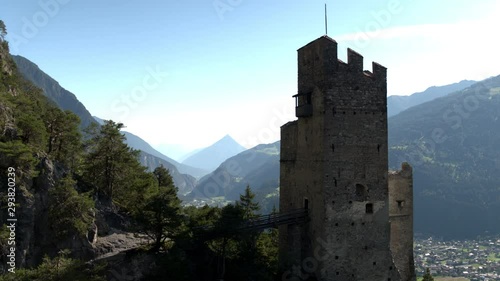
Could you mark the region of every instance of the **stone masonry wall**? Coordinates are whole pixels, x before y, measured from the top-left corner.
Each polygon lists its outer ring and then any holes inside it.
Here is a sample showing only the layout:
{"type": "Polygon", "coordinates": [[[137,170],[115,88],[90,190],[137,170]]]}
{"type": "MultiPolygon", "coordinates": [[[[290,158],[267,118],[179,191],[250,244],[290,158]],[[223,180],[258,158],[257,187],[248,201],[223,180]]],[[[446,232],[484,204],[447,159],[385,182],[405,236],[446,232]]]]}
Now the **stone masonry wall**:
{"type": "Polygon", "coordinates": [[[391,249],[396,266],[400,272],[402,281],[416,281],[413,254],[413,180],[412,167],[407,163],[403,163],[401,171],[393,171],[389,172],[389,207],[391,226],[391,249]]]}
{"type": "Polygon", "coordinates": [[[326,110],[324,114],[325,129],[324,164],[328,172],[324,178],[325,193],[324,197],[327,217],[324,228],[326,232],[332,234],[337,242],[333,247],[333,252],[338,253],[334,258],[324,263],[328,268],[329,276],[339,276],[328,280],[354,280],[358,281],[393,280],[400,280],[399,274],[395,267],[390,250],[390,233],[387,176],[388,165],[386,91],[386,73],[384,68],[374,63],[373,73],[363,71],[363,57],[350,49],[348,49],[348,64],[337,60],[334,73],[326,77],[324,101],[326,110]]]}

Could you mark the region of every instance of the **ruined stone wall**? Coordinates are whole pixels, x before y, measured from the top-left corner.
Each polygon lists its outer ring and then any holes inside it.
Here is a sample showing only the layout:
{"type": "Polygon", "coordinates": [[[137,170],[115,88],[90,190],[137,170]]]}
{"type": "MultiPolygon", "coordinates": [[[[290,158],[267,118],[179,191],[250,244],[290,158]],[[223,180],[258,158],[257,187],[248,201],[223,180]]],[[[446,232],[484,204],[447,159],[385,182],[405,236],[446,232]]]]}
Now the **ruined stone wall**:
{"type": "Polygon", "coordinates": [[[389,172],[389,207],[391,227],[391,249],[396,266],[400,272],[402,281],[416,281],[413,254],[413,182],[412,167],[407,163],[403,163],[401,171],[393,171],[389,172]]]}
{"type": "MultiPolygon", "coordinates": [[[[295,169],[297,146],[297,122],[296,121],[285,124],[281,127],[280,168],[280,212],[286,212],[294,208],[294,203],[299,192],[296,185],[295,178],[293,177],[295,169]]],[[[300,247],[300,237],[296,238],[298,230],[296,226],[283,225],[279,227],[279,256],[280,266],[284,271],[292,265],[300,263],[300,247]]]]}
{"type": "Polygon", "coordinates": [[[295,225],[284,226],[280,227],[280,249],[280,264],[285,271],[293,266],[302,265],[304,261],[314,255],[310,237],[321,235],[317,232],[322,230],[322,223],[324,216],[322,179],[324,172],[322,162],[322,141],[323,124],[321,116],[322,106],[319,92],[315,91],[312,93],[313,106],[315,110],[314,115],[308,118],[303,118],[285,125],[281,129],[282,135],[280,161],[280,212],[304,208],[307,202],[310,220],[307,224],[299,226],[295,225]]]}

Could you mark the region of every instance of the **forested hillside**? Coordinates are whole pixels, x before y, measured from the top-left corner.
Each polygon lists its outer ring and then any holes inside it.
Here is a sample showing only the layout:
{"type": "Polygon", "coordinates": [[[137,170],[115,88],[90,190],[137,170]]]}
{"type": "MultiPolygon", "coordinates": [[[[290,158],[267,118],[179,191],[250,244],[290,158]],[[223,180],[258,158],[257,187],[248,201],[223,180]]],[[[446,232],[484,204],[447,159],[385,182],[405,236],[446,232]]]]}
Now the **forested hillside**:
{"type": "Polygon", "coordinates": [[[261,189],[270,190],[275,190],[279,185],[279,157],[280,141],[270,144],[262,144],[238,154],[224,161],[215,171],[201,179],[191,194],[187,198],[203,198],[224,197],[229,200],[236,200],[243,191],[247,185],[251,185],[256,192],[260,193],[261,189]]]}
{"type": "Polygon", "coordinates": [[[500,233],[500,220],[498,214],[500,207],[500,133],[500,76],[482,81],[461,91],[409,109],[389,119],[389,145],[390,167],[397,168],[402,161],[407,161],[413,165],[414,176],[415,216],[415,230],[451,238],[473,237],[479,234],[500,233]]]}

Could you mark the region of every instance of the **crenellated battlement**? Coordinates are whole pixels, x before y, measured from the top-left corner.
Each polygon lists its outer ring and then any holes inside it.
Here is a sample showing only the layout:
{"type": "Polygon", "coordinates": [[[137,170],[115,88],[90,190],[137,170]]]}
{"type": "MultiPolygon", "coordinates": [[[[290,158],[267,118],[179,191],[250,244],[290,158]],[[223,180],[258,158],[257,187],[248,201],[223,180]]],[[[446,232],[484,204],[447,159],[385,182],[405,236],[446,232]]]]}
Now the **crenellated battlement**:
{"type": "Polygon", "coordinates": [[[346,72],[362,74],[364,73],[366,77],[368,77],[379,80],[385,81],[387,77],[387,69],[379,63],[372,62],[372,72],[363,69],[363,56],[350,48],[347,49],[347,64],[341,60],[339,60],[337,52],[338,48],[338,43],[333,39],[325,35],[311,42],[298,50],[299,56],[299,74],[301,67],[305,68],[303,72],[310,72],[312,68],[317,70],[313,71],[318,74],[329,75],[338,72],[346,72]]]}
{"type": "Polygon", "coordinates": [[[372,62],[372,66],[373,74],[377,79],[381,79],[386,80],[387,78],[387,68],[375,62],[372,62]]]}
{"type": "Polygon", "coordinates": [[[321,102],[328,106],[334,106],[338,108],[351,108],[355,111],[362,107],[369,108],[374,111],[382,113],[386,109],[387,87],[387,68],[375,62],[372,63],[372,71],[364,70],[364,59],[362,55],[350,48],[347,49],[347,63],[338,58],[338,43],[328,36],[323,36],[298,49],[298,91],[296,95],[296,117],[309,117],[324,111],[319,103],[314,107],[315,102],[321,102]]]}
{"type": "Polygon", "coordinates": [[[351,71],[356,72],[362,72],[363,70],[363,56],[360,55],[360,54],[349,48],[347,50],[348,66],[351,71]]]}

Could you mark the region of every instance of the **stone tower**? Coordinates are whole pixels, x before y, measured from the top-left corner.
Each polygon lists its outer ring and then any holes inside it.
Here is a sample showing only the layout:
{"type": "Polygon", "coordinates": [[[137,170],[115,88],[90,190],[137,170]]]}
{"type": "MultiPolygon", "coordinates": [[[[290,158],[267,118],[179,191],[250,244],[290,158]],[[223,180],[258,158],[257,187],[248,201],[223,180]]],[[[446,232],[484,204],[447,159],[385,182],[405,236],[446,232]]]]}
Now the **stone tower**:
{"type": "MultiPolygon", "coordinates": [[[[282,125],[281,132],[280,213],[302,208],[308,209],[310,221],[304,225],[280,226],[280,264],[284,280],[319,280],[386,281],[413,280],[402,276],[394,261],[391,251],[391,229],[389,211],[388,170],[387,95],[386,68],[374,62],[372,72],[363,70],[363,57],[349,48],[347,63],[340,61],[337,57],[337,43],[326,35],[298,49],[298,94],[294,96],[296,100],[296,114],[298,120],[282,125]]],[[[407,243],[398,248],[407,251],[407,243]]],[[[399,231],[403,236],[408,232],[399,231]]]]}

